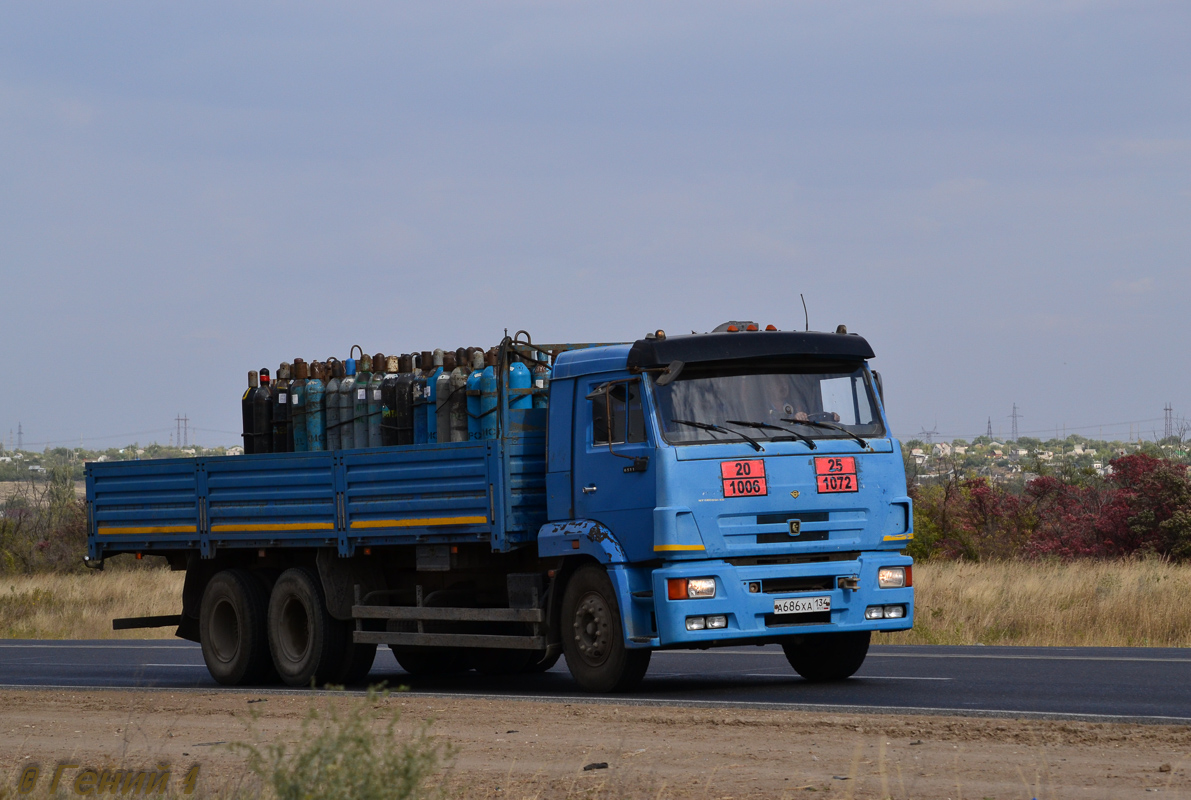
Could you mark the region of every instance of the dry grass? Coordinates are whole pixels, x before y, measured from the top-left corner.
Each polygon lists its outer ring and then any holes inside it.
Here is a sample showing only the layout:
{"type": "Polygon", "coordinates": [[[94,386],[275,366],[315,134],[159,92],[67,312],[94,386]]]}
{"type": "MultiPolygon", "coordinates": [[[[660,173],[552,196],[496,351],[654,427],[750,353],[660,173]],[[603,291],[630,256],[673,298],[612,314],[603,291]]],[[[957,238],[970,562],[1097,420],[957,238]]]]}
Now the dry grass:
{"type": "Polygon", "coordinates": [[[184,573],[157,568],[67,575],[49,574],[0,577],[0,638],[72,639],[128,639],[173,638],[175,627],[112,631],[111,619],[119,617],[180,614],[184,573]]]}
{"type": "MultiPolygon", "coordinates": [[[[1040,563],[983,563],[929,562],[915,565],[916,621],[912,632],[878,636],[875,642],[883,644],[960,644],[1070,646],[1191,646],[1191,565],[1175,565],[1152,559],[1122,562],[1040,563]]],[[[183,574],[160,569],[110,570],[102,573],[0,577],[0,636],[7,638],[173,638],[173,627],[112,632],[110,619],[120,617],[179,613],[183,574]]]]}
{"type": "Polygon", "coordinates": [[[1191,647],[1191,577],[1191,565],[1178,565],[1152,559],[1117,562],[1036,563],[1026,562],[983,563],[927,562],[915,566],[916,614],[914,630],[877,638],[879,643],[971,645],[1191,647]]]}

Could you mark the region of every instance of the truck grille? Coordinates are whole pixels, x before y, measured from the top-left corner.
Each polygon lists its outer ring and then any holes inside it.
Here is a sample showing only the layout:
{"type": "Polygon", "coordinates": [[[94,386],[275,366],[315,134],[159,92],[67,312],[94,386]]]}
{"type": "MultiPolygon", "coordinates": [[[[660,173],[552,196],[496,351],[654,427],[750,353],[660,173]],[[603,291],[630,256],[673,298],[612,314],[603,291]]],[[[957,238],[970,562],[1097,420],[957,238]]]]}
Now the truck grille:
{"type": "Polygon", "coordinates": [[[811,591],[829,591],[835,588],[836,576],[808,576],[806,577],[794,577],[766,579],[761,581],[762,594],[780,594],[811,591]]]}

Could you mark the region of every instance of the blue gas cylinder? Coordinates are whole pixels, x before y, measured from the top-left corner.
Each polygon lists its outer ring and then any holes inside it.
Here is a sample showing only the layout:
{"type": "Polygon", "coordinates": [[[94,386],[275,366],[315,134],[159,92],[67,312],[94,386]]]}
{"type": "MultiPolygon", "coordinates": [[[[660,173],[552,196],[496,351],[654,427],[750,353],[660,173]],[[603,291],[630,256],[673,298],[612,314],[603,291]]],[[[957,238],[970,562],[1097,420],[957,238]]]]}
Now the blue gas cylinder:
{"type": "Polygon", "coordinates": [[[330,358],[326,363],[328,373],[324,395],[326,412],[325,421],[325,446],[327,450],[341,450],[341,433],[339,421],[339,397],[340,383],[344,375],[343,365],[337,358],[330,358]]]}
{"type": "Polygon", "coordinates": [[[326,415],[325,408],[325,368],[322,362],[314,361],[310,367],[312,374],[306,385],[306,424],[308,451],[312,452],[325,450],[326,446],[325,435],[326,415]]]}
{"type": "Polygon", "coordinates": [[[382,447],[382,436],[381,427],[383,406],[382,395],[382,386],[386,376],[386,369],[387,359],[383,353],[377,353],[372,358],[373,372],[368,387],[368,447],[382,447]]]}
{"type": "Polygon", "coordinates": [[[295,378],[290,385],[291,417],[291,427],[295,452],[308,452],[307,426],[306,387],[309,376],[309,366],[303,359],[295,359],[293,366],[295,378]]]}
{"type": "Polygon", "coordinates": [[[509,365],[508,386],[509,390],[524,390],[525,394],[519,394],[509,391],[509,408],[514,409],[527,409],[533,407],[533,398],[529,392],[532,388],[532,375],[528,366],[518,359],[509,365]]]}
{"type": "Polygon", "coordinates": [[[480,379],[480,417],[481,439],[497,439],[499,416],[497,412],[498,406],[498,386],[497,357],[495,352],[490,351],[486,356],[486,363],[480,379]]]}

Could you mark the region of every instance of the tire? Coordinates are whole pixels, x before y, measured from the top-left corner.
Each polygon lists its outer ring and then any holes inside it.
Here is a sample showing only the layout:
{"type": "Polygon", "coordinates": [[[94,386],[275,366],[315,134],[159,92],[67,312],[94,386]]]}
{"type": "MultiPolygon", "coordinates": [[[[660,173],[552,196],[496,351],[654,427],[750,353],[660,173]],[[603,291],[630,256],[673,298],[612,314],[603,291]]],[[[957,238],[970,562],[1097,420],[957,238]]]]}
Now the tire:
{"type": "Polygon", "coordinates": [[[205,662],[212,677],[221,685],[236,686],[267,682],[273,673],[267,631],[268,596],[262,584],[247,570],[233,569],[222,571],[213,576],[205,589],[200,607],[199,637],[205,662]]]}
{"type": "Polygon", "coordinates": [[[568,668],[578,685],[586,691],[603,693],[628,691],[639,685],[648,668],[651,650],[626,648],[619,609],[612,584],[603,568],[593,564],[586,564],[573,573],[564,592],[561,613],[561,635],[568,668]]]}
{"type": "Polygon", "coordinates": [[[544,651],[533,651],[533,660],[521,671],[525,674],[534,674],[543,673],[552,669],[562,656],[561,650],[547,656],[544,651]]]}
{"type": "Polygon", "coordinates": [[[810,634],[782,645],[786,658],[798,674],[808,681],[817,682],[842,681],[852,676],[862,665],[866,657],[871,635],[869,631],[839,633],[810,634]]]}
{"type": "Polygon", "coordinates": [[[345,640],[345,625],[329,615],[320,581],[314,572],[305,568],[290,568],[277,579],[270,597],[268,615],[269,648],[274,666],[283,682],[292,687],[327,684],[335,680],[344,660],[345,640]]]}

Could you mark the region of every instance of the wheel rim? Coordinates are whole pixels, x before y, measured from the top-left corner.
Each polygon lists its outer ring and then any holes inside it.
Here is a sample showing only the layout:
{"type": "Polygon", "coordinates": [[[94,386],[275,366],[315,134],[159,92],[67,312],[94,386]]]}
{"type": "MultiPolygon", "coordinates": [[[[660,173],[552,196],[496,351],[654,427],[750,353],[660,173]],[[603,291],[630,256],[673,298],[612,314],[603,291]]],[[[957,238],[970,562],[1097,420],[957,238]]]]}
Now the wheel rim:
{"type": "Polygon", "coordinates": [[[212,610],[209,630],[211,649],[215,657],[222,663],[228,663],[235,659],[239,649],[240,637],[240,629],[239,618],[234,606],[228,599],[220,599],[212,610]]]}
{"type": "Polygon", "coordinates": [[[298,597],[290,596],[283,604],[278,634],[279,644],[287,661],[294,663],[302,661],[308,652],[312,635],[310,617],[304,603],[298,597]]]}
{"type": "Polygon", "coordinates": [[[576,608],[573,624],[573,634],[577,651],[582,660],[590,666],[599,666],[606,661],[612,650],[612,631],[610,610],[603,597],[596,593],[590,592],[582,597],[576,608]]]}

